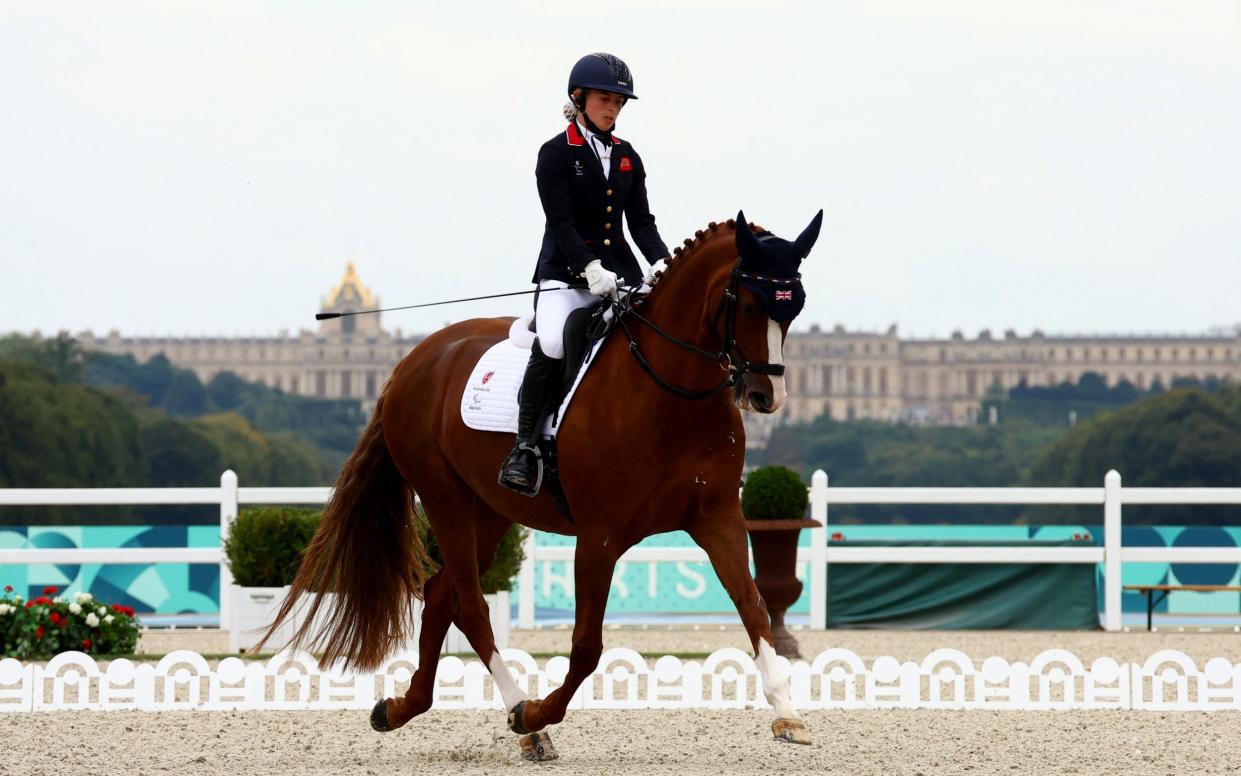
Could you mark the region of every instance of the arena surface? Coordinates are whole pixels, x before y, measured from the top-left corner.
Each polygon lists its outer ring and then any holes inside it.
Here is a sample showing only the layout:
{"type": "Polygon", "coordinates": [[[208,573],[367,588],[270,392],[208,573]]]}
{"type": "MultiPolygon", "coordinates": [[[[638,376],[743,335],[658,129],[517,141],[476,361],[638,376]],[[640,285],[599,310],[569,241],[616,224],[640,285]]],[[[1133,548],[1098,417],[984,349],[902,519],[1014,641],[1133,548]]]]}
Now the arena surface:
{"type": "MultiPolygon", "coordinates": [[[[531,774],[540,768],[551,774],[924,774],[1234,774],[1241,759],[1241,713],[1164,713],[1113,711],[1023,712],[905,710],[808,712],[805,717],[815,743],[805,748],[772,741],[769,711],[574,711],[550,732],[562,758],[549,764],[524,763],[499,711],[432,711],[397,732],[381,735],[370,730],[365,712],[66,712],[0,715],[0,774],[51,776],[110,774],[237,776],[252,774],[531,774]]],[[[1161,649],[1180,649],[1201,663],[1214,656],[1241,662],[1241,633],[955,632],[830,631],[797,633],[806,656],[835,645],[852,649],[869,661],[883,655],[917,660],[939,647],[956,647],[977,660],[994,655],[1025,661],[1046,648],[1065,648],[1087,661],[1105,655],[1121,661],[1138,661],[1161,649]]],[[[647,654],[707,652],[725,646],[745,647],[740,629],[631,629],[605,631],[606,646],[629,646],[647,654]]],[[[182,648],[211,653],[221,634],[189,631],[146,635],[141,646],[150,653],[182,648]]],[[[535,653],[567,652],[567,630],[513,633],[511,645],[535,653]]]]}

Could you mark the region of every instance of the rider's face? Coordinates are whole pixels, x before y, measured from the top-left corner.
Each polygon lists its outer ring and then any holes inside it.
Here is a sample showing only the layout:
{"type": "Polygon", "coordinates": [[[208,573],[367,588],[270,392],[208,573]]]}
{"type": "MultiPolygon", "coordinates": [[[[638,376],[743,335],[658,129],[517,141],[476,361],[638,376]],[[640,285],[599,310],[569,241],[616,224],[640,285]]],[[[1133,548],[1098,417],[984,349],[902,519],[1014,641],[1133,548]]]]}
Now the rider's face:
{"type": "Polygon", "coordinates": [[[617,117],[626,100],[621,95],[591,90],[587,92],[585,106],[585,113],[594,125],[605,131],[610,131],[614,125],[617,117]]]}

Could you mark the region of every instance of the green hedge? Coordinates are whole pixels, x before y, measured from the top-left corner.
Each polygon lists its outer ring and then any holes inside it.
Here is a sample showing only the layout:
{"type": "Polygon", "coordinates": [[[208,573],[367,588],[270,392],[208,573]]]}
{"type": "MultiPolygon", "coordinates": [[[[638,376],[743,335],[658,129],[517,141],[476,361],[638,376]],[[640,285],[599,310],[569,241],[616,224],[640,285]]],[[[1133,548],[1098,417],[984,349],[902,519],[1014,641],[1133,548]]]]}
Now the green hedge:
{"type": "Polygon", "coordinates": [[[319,510],[284,507],[261,507],[241,511],[224,542],[224,551],[236,585],[247,587],[282,587],[292,583],[304,552],[318,526],[321,515],[319,510]]]}
{"type": "Polygon", "coordinates": [[[756,520],[797,519],[803,518],[809,502],[807,487],[796,472],[784,466],[765,466],[753,470],[745,480],[742,492],[742,510],[747,519],[756,520]]]}
{"type": "MultiPolygon", "coordinates": [[[[322,514],[318,510],[283,507],[261,507],[241,511],[224,542],[225,554],[236,585],[248,587],[279,587],[291,584],[305,550],[318,526],[322,514]]],[[[490,569],[482,575],[480,582],[484,593],[488,594],[510,589],[524,559],[523,542],[527,531],[514,523],[501,541],[490,569]]],[[[418,529],[424,545],[437,567],[442,563],[437,543],[423,512],[418,510],[418,529]]]]}

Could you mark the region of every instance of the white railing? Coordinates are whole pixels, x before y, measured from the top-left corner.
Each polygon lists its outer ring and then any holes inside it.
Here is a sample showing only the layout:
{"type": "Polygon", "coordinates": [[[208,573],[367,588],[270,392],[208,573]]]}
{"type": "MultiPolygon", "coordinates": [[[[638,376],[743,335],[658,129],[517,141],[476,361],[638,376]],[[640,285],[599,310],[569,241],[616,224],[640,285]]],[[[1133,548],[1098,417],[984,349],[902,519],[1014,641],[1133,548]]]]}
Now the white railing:
{"type": "MultiPolygon", "coordinates": [[[[1048,488],[968,488],[828,487],[827,473],[816,470],[809,491],[812,517],[823,525],[809,530],[809,546],[798,549],[798,562],[808,564],[811,628],[826,628],[827,572],[829,563],[1075,563],[1104,565],[1104,628],[1112,632],[1121,629],[1121,567],[1126,562],[1202,563],[1241,563],[1241,547],[1121,547],[1122,506],[1144,504],[1210,505],[1241,504],[1241,488],[1122,488],[1120,473],[1108,471],[1102,487],[1048,488]],[[828,547],[830,504],[952,504],[959,505],[1032,504],[1091,505],[1103,507],[1104,541],[1101,547],[828,547]]],[[[223,473],[219,488],[107,489],[0,489],[0,506],[172,504],[218,504],[221,536],[225,536],[241,505],[276,504],[324,505],[331,494],[331,488],[242,488],[232,470],[223,473]]],[[[0,564],[59,563],[216,563],[220,564],[221,622],[228,623],[231,576],[220,548],[76,548],[68,549],[0,549],[0,564]]],[[[526,540],[525,559],[519,575],[519,628],[535,628],[535,563],[551,561],[574,561],[574,548],[539,546],[533,531],[526,540]]],[[[694,547],[634,547],[621,556],[624,562],[707,562],[706,552],[694,547]]]]}
{"type": "MultiPolygon", "coordinates": [[[[808,661],[779,659],[789,673],[790,702],[798,709],[885,709],[1241,711],[1241,665],[1219,656],[1200,666],[1184,652],[1160,650],[1141,663],[1122,663],[1104,656],[1087,665],[1070,651],[1045,649],[1028,663],[990,656],[979,664],[958,649],[936,649],[919,662],[880,656],[868,664],[852,650],[828,649],[808,661]]],[[[154,664],[118,659],[102,665],[81,652],[60,653],[45,665],[0,659],[0,713],[72,710],[293,710],[370,709],[377,699],[402,694],[419,662],[415,652],[393,655],[375,673],[343,673],[321,666],[309,653],[281,653],[264,662],[225,658],[213,667],[200,654],[178,650],[154,664]]],[[[771,708],[762,692],[760,672],[751,656],[735,648],[719,649],[700,661],[667,656],[648,660],[630,648],[613,648],[603,653],[597,667],[570,700],[571,709],[771,708]]],[[[434,709],[503,709],[502,697],[484,664],[448,656],[439,661],[432,689],[434,709]]],[[[545,697],[564,682],[570,659],[555,655],[542,665],[522,650],[506,649],[500,652],[518,687],[533,697],[545,697]]]]}

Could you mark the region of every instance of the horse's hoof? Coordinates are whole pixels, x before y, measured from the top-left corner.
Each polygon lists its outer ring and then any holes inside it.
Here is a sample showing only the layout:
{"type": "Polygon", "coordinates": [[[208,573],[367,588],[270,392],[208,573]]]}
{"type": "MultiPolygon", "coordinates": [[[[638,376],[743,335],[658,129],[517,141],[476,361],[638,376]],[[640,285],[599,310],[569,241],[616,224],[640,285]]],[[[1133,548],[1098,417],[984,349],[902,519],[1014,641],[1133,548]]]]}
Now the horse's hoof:
{"type": "Polygon", "coordinates": [[[373,729],[379,732],[389,732],[394,729],[389,721],[387,712],[386,699],[381,699],[373,708],[370,717],[370,723],[373,729]]]}
{"type": "Polygon", "coordinates": [[[558,759],[558,755],[547,732],[543,731],[524,735],[519,738],[522,759],[532,762],[543,762],[558,759]]]}
{"type": "Polygon", "coordinates": [[[807,745],[812,742],[803,722],[799,719],[779,718],[772,723],[773,734],[776,740],[791,743],[807,745]]]}
{"type": "Polygon", "coordinates": [[[526,734],[530,731],[524,726],[524,711],[527,701],[521,701],[508,713],[508,726],[512,732],[519,734],[526,734]]]}

